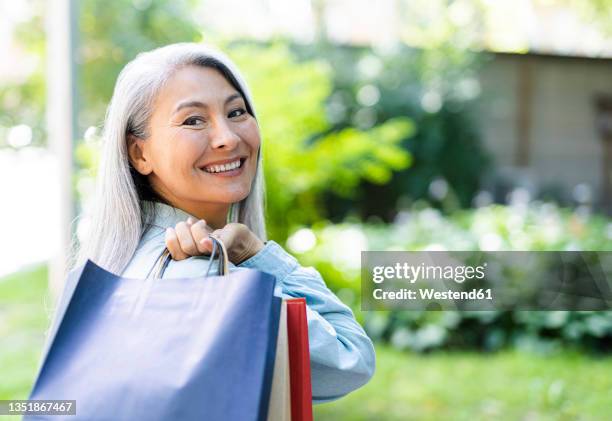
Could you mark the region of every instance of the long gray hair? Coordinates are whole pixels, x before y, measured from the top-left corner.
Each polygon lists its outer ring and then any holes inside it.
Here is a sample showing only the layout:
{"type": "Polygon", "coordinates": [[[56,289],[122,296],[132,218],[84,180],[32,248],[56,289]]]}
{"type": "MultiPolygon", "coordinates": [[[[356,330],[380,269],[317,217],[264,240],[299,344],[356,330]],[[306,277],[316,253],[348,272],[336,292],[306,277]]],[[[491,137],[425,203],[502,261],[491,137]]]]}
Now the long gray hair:
{"type": "MultiPolygon", "coordinates": [[[[74,265],[82,264],[88,258],[109,271],[119,274],[123,271],[135,252],[147,222],[152,216],[153,208],[148,205],[158,198],[146,179],[133,168],[128,160],[127,138],[129,134],[145,139],[149,136],[148,125],[152,110],[152,104],[163,85],[176,70],[189,65],[215,68],[241,93],[245,101],[248,112],[256,118],[254,107],[248,87],[237,68],[225,54],[208,45],[192,43],[180,43],[170,45],[140,54],[126,66],[119,75],[106,116],[103,133],[103,148],[97,180],[97,188],[89,234],[73,260],[74,265]]],[[[231,205],[227,221],[246,224],[262,241],[267,241],[264,216],[264,189],[261,147],[260,147],[255,178],[249,195],[241,201],[231,205]]]]}

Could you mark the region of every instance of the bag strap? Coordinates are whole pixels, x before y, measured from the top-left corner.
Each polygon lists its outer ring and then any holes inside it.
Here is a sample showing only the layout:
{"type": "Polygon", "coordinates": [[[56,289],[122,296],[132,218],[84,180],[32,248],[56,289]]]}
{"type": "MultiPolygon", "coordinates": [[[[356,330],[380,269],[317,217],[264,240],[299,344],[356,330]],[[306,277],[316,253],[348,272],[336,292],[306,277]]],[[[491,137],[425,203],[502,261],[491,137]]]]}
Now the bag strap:
{"type": "MultiPolygon", "coordinates": [[[[216,256],[218,260],[218,272],[219,276],[223,276],[229,273],[229,261],[226,247],[221,240],[217,237],[210,235],[208,236],[212,241],[213,247],[205,274],[205,278],[209,275],[212,264],[216,256]]],[[[152,279],[161,279],[167,267],[172,259],[172,257],[168,249],[165,247],[162,253],[157,260],[152,271],[152,279]]]]}

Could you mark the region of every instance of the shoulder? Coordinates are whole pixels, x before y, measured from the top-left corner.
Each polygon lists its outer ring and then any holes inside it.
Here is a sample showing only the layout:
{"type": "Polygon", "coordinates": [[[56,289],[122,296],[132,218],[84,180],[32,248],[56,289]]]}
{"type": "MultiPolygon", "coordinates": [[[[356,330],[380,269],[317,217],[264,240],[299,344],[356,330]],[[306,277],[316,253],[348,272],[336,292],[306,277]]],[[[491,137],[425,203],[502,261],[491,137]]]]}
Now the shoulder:
{"type": "Polygon", "coordinates": [[[165,247],[164,229],[154,226],[148,226],[145,230],[133,255],[130,261],[122,272],[122,276],[135,279],[146,278],[151,269],[156,261],[162,253],[165,247]]]}

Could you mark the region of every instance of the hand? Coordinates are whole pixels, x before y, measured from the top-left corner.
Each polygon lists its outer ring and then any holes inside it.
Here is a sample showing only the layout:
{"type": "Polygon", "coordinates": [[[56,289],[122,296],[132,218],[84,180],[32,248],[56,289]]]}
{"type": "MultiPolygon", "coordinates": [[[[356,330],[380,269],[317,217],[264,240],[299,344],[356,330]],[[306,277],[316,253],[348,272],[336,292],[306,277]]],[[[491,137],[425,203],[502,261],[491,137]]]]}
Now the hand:
{"type": "Polygon", "coordinates": [[[264,247],[263,243],[246,225],[238,223],[230,223],[226,225],[221,229],[215,230],[208,226],[204,220],[194,221],[191,217],[185,222],[179,222],[174,228],[167,228],[165,241],[168,249],[174,260],[182,260],[192,256],[210,254],[212,250],[212,241],[209,237],[209,235],[220,239],[226,247],[229,259],[233,264],[238,264],[246,260],[254,255],[264,247]]]}

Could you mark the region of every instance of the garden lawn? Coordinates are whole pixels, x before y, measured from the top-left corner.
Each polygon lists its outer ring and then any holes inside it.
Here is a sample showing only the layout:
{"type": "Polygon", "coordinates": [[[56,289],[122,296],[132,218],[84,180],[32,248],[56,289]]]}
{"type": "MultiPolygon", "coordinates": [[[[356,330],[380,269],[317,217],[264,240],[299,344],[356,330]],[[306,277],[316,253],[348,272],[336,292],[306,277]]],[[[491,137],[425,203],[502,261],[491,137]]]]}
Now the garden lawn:
{"type": "Polygon", "coordinates": [[[394,350],[386,346],[377,346],[377,370],[372,380],[364,387],[335,402],[315,406],[315,420],[470,420],[612,420],[612,358],[594,358],[577,353],[565,352],[552,356],[542,356],[512,351],[505,351],[490,355],[479,353],[437,353],[429,355],[408,354],[394,350]]]}
{"type": "MultiPolygon", "coordinates": [[[[458,352],[423,355],[396,351],[384,345],[377,345],[377,373],[368,385],[335,402],[315,406],[315,420],[492,420],[608,420],[612,418],[612,358],[597,358],[570,351],[548,356],[533,355],[510,350],[492,354],[458,352]]],[[[0,399],[27,399],[36,370],[48,322],[47,312],[50,307],[50,301],[46,294],[46,268],[37,267],[0,279],[0,399]]]]}

